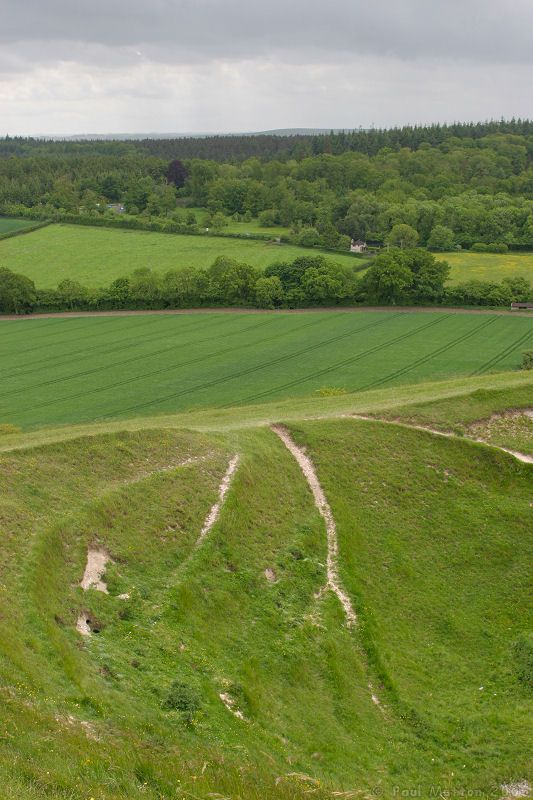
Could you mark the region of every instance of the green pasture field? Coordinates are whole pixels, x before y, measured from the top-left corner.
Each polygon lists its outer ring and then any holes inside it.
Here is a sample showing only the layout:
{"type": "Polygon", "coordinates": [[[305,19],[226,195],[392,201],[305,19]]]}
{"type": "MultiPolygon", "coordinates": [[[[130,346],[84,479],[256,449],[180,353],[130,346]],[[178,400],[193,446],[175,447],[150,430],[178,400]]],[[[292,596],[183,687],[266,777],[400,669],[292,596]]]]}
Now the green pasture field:
{"type": "Polygon", "coordinates": [[[37,223],[31,220],[16,219],[4,217],[0,217],[0,236],[4,234],[9,233],[16,231],[22,230],[37,223]]]}
{"type": "Polygon", "coordinates": [[[519,368],[522,353],[533,341],[533,320],[526,317],[444,313],[399,313],[392,312],[204,313],[94,317],[0,321],[0,423],[26,427],[178,412],[206,408],[229,408],[315,394],[349,393],[519,368]]]}
{"type": "Polygon", "coordinates": [[[448,261],[451,267],[450,281],[454,283],[458,283],[475,280],[498,282],[505,278],[522,277],[533,283],[533,253],[521,253],[511,252],[502,254],[476,253],[465,251],[440,254],[436,257],[448,261]]]}
{"type": "MultiPolygon", "coordinates": [[[[30,277],[39,288],[53,288],[63,279],[70,278],[90,287],[106,285],[116,278],[131,274],[134,270],[147,267],[160,272],[188,267],[209,267],[218,256],[225,256],[243,261],[261,269],[278,260],[292,260],[303,255],[312,255],[314,251],[289,245],[277,245],[255,240],[250,241],[212,236],[171,235],[150,232],[63,225],[56,224],[48,226],[27,236],[0,241],[0,262],[3,266],[30,277]]],[[[328,259],[348,265],[361,265],[361,261],[348,254],[326,254],[328,259]]]]}

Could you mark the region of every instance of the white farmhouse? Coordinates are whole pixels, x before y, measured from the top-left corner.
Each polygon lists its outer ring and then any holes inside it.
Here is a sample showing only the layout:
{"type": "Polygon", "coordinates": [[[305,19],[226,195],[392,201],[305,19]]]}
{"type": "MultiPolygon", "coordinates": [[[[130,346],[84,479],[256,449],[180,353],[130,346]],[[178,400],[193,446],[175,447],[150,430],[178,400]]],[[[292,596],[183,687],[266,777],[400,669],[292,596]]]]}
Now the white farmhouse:
{"type": "Polygon", "coordinates": [[[365,252],[367,250],[367,246],[366,242],[359,239],[351,239],[350,252],[359,253],[365,252]]]}

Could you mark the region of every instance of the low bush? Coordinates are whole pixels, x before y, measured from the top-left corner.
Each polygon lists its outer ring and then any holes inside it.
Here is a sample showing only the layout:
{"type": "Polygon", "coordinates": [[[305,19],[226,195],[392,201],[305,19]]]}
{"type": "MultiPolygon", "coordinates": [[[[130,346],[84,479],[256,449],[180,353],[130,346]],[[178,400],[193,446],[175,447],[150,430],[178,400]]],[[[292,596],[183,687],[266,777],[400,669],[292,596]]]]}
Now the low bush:
{"type": "Polygon", "coordinates": [[[0,424],[0,436],[5,435],[13,434],[21,432],[21,428],[17,426],[10,424],[0,424]]]}
{"type": "Polygon", "coordinates": [[[263,211],[259,214],[258,221],[260,226],[266,228],[275,227],[279,222],[278,216],[276,211],[272,209],[263,211]]]}
{"type": "Polygon", "coordinates": [[[528,689],[533,689],[533,635],[527,633],[523,633],[514,644],[513,649],[513,653],[515,665],[515,671],[519,681],[523,685],[528,689]]]}
{"type": "Polygon", "coordinates": [[[347,389],[340,387],[334,387],[324,386],[317,390],[316,390],[315,394],[321,397],[326,397],[341,396],[347,394],[347,389]]]}
{"type": "Polygon", "coordinates": [[[471,252],[486,253],[508,253],[509,247],[506,243],[502,242],[494,242],[490,243],[476,242],[470,248],[471,252]]]}
{"type": "Polygon", "coordinates": [[[522,357],[522,362],[521,367],[525,370],[529,370],[533,369],[533,350],[528,350],[523,352],[522,357]]]}
{"type": "Polygon", "coordinates": [[[493,253],[504,253],[508,252],[508,246],[506,243],[498,242],[489,243],[486,247],[486,252],[493,253]]]}
{"type": "Polygon", "coordinates": [[[312,228],[305,228],[299,235],[297,239],[298,245],[306,247],[312,247],[320,245],[322,242],[320,235],[316,229],[312,228]]]}
{"type": "Polygon", "coordinates": [[[181,680],[176,678],[172,683],[166,697],[161,704],[163,709],[169,711],[178,711],[186,723],[192,723],[195,715],[201,708],[201,698],[197,689],[181,680]]]}

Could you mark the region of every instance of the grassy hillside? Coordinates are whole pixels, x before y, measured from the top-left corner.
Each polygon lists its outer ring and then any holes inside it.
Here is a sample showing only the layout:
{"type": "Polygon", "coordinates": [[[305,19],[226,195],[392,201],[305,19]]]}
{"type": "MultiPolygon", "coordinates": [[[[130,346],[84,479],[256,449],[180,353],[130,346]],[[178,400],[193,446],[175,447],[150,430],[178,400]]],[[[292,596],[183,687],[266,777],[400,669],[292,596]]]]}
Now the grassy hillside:
{"type": "Polygon", "coordinates": [[[319,393],[356,392],[418,382],[517,368],[533,334],[533,321],[524,317],[433,313],[369,312],[365,313],[319,312],[311,313],[234,314],[230,313],[1,321],[0,364],[2,379],[0,390],[0,423],[28,426],[70,423],[118,417],[171,413],[198,408],[227,408],[319,393]]]}
{"type": "Polygon", "coordinates": [[[297,437],[314,460],[338,524],[343,579],[359,611],[361,636],[371,664],[403,719],[416,734],[421,751],[431,755],[423,769],[426,792],[431,784],[442,782],[443,773],[451,783],[487,790],[503,774],[527,769],[526,762],[514,756],[526,750],[529,733],[527,694],[520,689],[512,650],[528,631],[526,602],[527,566],[532,553],[529,532],[533,516],[527,499],[532,467],[519,467],[504,456],[467,443],[445,440],[424,433],[370,423],[343,422],[299,425],[297,437]],[[438,767],[438,757],[439,741],[447,755],[438,767]],[[474,777],[467,777],[475,760],[474,777]]]}
{"type": "MultiPolygon", "coordinates": [[[[233,410],[233,428],[212,416],[210,433],[181,430],[195,415],[174,418],[174,429],[130,430],[96,434],[63,441],[8,451],[0,455],[0,530],[3,563],[0,602],[0,688],[4,697],[0,768],[5,798],[94,798],[98,800],[205,798],[391,797],[416,788],[420,798],[471,791],[481,798],[502,797],[501,784],[531,779],[526,758],[531,706],[524,671],[530,621],[526,590],[529,550],[531,467],[467,441],[440,439],[427,433],[359,420],[293,421],[289,432],[313,460],[337,524],[340,576],[359,617],[350,631],[333,593],[319,594],[325,582],[326,532],[306,482],[294,458],[268,427],[251,426],[242,412],[233,410]],[[79,588],[89,548],[103,549],[111,559],[103,576],[110,594],[79,588]],[[229,461],[236,453],[241,457],[216,524],[195,546],[229,461]],[[75,626],[81,611],[94,633],[82,638],[75,626]],[[372,702],[369,681],[382,705],[372,702]]],[[[469,422],[458,406],[481,401],[485,413],[527,402],[531,376],[492,377],[409,390],[451,407],[450,417],[469,422]],[[495,387],[475,396],[466,394],[482,384],[495,387]]],[[[300,418],[344,402],[345,396],[299,402],[300,418]]],[[[367,404],[401,403],[402,389],[368,393],[367,404]]]]}
{"type": "MultiPolygon", "coordinates": [[[[311,253],[308,249],[285,245],[270,245],[262,241],[251,241],[202,236],[173,235],[148,232],[61,225],[51,225],[26,237],[18,237],[0,242],[0,261],[2,265],[32,278],[39,287],[50,288],[67,277],[78,281],[87,286],[106,285],[116,278],[129,274],[136,269],[148,267],[162,272],[190,266],[207,267],[219,256],[232,257],[262,269],[277,260],[292,260],[299,256],[311,253]]],[[[350,265],[362,263],[349,254],[327,255],[327,258],[350,265]]]]}
{"type": "Polygon", "coordinates": [[[478,421],[467,428],[467,434],[475,438],[479,438],[492,444],[520,452],[533,457],[533,396],[526,413],[514,410],[485,420],[478,421]]]}

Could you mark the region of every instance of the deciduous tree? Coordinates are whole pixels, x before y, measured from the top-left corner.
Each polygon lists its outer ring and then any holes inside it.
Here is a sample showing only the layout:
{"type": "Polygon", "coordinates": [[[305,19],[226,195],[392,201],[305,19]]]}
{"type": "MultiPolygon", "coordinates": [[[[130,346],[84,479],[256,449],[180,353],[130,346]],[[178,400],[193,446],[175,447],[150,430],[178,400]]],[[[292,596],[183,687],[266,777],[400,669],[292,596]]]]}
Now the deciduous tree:
{"type": "Polygon", "coordinates": [[[402,249],[409,249],[417,246],[419,239],[419,233],[411,226],[404,223],[400,223],[393,226],[390,232],[386,238],[387,244],[402,249]]]}
{"type": "Polygon", "coordinates": [[[7,313],[26,313],[31,310],[33,304],[36,298],[36,292],[34,282],[25,276],[14,272],[6,268],[0,268],[0,310],[7,313]]]}

